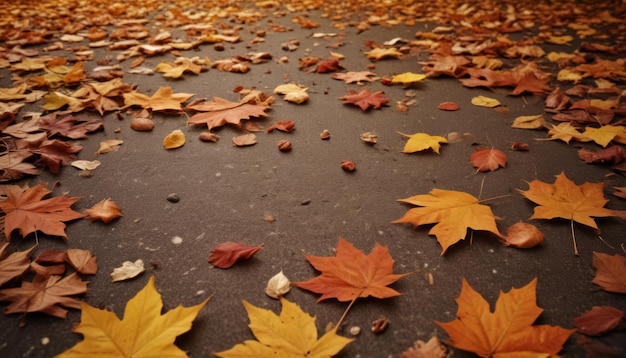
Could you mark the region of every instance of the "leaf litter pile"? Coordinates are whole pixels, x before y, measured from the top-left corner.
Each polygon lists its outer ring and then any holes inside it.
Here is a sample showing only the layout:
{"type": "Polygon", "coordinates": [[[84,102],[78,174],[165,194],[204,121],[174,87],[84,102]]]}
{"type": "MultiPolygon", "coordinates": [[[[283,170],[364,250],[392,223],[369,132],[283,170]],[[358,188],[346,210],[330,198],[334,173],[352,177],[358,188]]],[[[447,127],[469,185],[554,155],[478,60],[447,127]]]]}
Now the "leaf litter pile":
{"type": "Polygon", "coordinates": [[[622,2],[562,2],[388,1],[384,2],[264,1],[16,1],[0,8],[0,209],[4,242],[0,247],[0,296],[5,314],[0,349],[2,355],[115,356],[321,357],[348,356],[446,357],[452,354],[543,356],[585,353],[589,356],[623,356],[625,350],[614,343],[625,337],[626,252],[623,241],[626,189],[626,99],[626,8],[622,2]],[[579,298],[565,309],[568,297],[549,298],[565,288],[561,274],[543,269],[559,256],[579,298]],[[191,200],[170,192],[164,204],[142,192],[155,183],[162,189],[188,187],[191,200]],[[312,185],[327,185],[321,197],[308,198],[302,188],[312,185]],[[39,329],[39,341],[18,342],[26,331],[39,329]],[[484,256],[499,256],[493,269],[479,269],[484,256]],[[227,171],[257,162],[234,178],[227,171]],[[203,173],[193,184],[183,173],[203,173]],[[199,207],[176,210],[196,198],[199,207]],[[268,171],[260,177],[249,174],[266,166],[268,171]],[[176,252],[185,245],[190,247],[189,257],[176,252]],[[144,217],[164,205],[157,218],[144,217]],[[176,235],[183,228],[197,239],[176,235]],[[275,206],[257,198],[275,197],[275,206]]]}

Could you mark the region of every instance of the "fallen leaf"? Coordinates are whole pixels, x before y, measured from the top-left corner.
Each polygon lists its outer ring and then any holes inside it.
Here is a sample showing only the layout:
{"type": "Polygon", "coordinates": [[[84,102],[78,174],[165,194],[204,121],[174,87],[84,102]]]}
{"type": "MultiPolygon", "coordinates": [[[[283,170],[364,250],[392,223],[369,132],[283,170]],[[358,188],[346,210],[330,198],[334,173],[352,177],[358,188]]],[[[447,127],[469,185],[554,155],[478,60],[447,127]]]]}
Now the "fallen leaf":
{"type": "Polygon", "coordinates": [[[364,53],[368,59],[377,60],[388,58],[400,58],[403,54],[394,47],[388,48],[382,48],[378,47],[364,53]]]}
{"type": "Polygon", "coordinates": [[[604,291],[626,294],[626,257],[621,255],[616,254],[611,256],[607,254],[597,252],[593,252],[593,265],[596,269],[596,274],[592,282],[593,283],[601,287],[604,291]]]}
{"type": "Polygon", "coordinates": [[[393,274],[393,267],[394,261],[389,253],[387,248],[377,244],[373,251],[368,255],[357,249],[350,243],[342,238],[339,238],[335,257],[325,257],[308,255],[304,256],[316,270],[320,271],[321,275],[307,281],[294,282],[293,285],[322,295],[317,301],[333,298],[343,302],[371,296],[382,299],[402,295],[399,292],[387,286],[409,274],[393,274]]]}
{"type": "Polygon", "coordinates": [[[401,83],[402,85],[406,87],[411,85],[411,84],[423,81],[426,77],[426,75],[424,74],[419,74],[410,72],[406,72],[401,74],[392,76],[392,83],[401,83]]]}
{"type": "Polygon", "coordinates": [[[602,335],[615,329],[623,322],[625,314],[624,311],[610,306],[594,306],[592,309],[573,319],[573,323],[579,333],[594,336],[602,335]]]}
{"type": "Polygon", "coordinates": [[[182,109],[181,104],[193,96],[195,94],[185,93],[173,93],[172,88],[170,87],[161,87],[150,97],[138,92],[123,93],[125,107],[138,106],[145,109],[150,109],[155,112],[164,111],[171,111],[181,113],[182,109]]]}
{"type": "Polygon", "coordinates": [[[188,124],[199,125],[206,124],[209,130],[228,124],[232,124],[239,128],[241,127],[241,120],[253,117],[264,117],[268,115],[264,112],[269,108],[265,106],[252,104],[244,102],[232,102],[215,96],[212,101],[205,101],[191,105],[185,108],[201,112],[195,114],[188,119],[188,124]]]}
{"type": "Polygon", "coordinates": [[[504,245],[519,248],[531,248],[541,244],[544,240],[544,234],[534,225],[526,223],[520,221],[520,222],[514,224],[507,229],[506,236],[502,237],[501,239],[504,245]]]}
{"type": "Polygon", "coordinates": [[[455,111],[460,109],[459,105],[455,102],[445,101],[447,102],[443,102],[438,105],[438,109],[448,111],[455,111]]]}
{"type": "Polygon", "coordinates": [[[404,147],[402,151],[404,153],[413,153],[424,150],[429,149],[438,154],[441,146],[440,143],[448,143],[448,140],[446,138],[439,136],[434,136],[424,133],[417,133],[410,135],[399,133],[408,140],[404,147]]]}
{"type": "Polygon", "coordinates": [[[426,342],[419,340],[415,340],[413,347],[408,348],[407,350],[402,353],[401,358],[447,358],[449,354],[446,348],[439,340],[437,336],[433,336],[426,342]]]}
{"type": "Polygon", "coordinates": [[[622,162],[626,159],[626,153],[622,147],[617,145],[613,145],[605,149],[601,149],[595,152],[583,148],[578,150],[578,154],[579,158],[587,163],[609,163],[618,164],[622,162]]]}
{"type": "Polygon", "coordinates": [[[113,269],[113,272],[110,274],[111,278],[111,282],[115,282],[127,280],[131,279],[138,276],[145,271],[143,260],[139,259],[134,262],[128,261],[123,262],[121,266],[113,269]]]}
{"type": "Polygon", "coordinates": [[[329,358],[337,354],[349,343],[354,340],[337,335],[336,328],[326,332],[319,340],[315,322],[315,318],[300,309],[296,304],[281,297],[282,310],[279,316],[270,311],[256,307],[244,300],[243,304],[248,314],[250,321],[249,326],[257,340],[247,340],[225,351],[212,353],[220,358],[250,357],[268,357],[272,356],[287,357],[329,358]]]}
{"type": "Polygon", "coordinates": [[[10,243],[6,243],[0,247],[0,287],[6,283],[21,276],[29,269],[30,263],[30,256],[31,254],[37,246],[34,246],[26,250],[15,252],[7,256],[6,253],[10,243]]]}
{"type": "Polygon", "coordinates": [[[190,330],[193,321],[208,301],[208,299],[195,306],[189,307],[179,306],[161,316],[163,306],[161,296],[156,289],[152,276],[145,287],[129,300],[126,306],[122,321],[118,318],[114,312],[93,307],[84,302],[80,304],[81,314],[81,320],[71,331],[83,335],[83,340],[57,356],[61,358],[84,357],[97,355],[112,357],[167,356],[172,357],[187,357],[186,353],[174,344],[176,337],[190,330]]]}
{"type": "Polygon", "coordinates": [[[283,121],[279,121],[273,124],[266,129],[266,132],[269,133],[276,129],[277,130],[285,132],[291,132],[295,130],[295,122],[292,120],[285,120],[283,121]]]}
{"type": "Polygon", "coordinates": [[[325,73],[334,72],[339,70],[343,68],[339,63],[339,59],[335,58],[336,57],[332,57],[324,60],[318,63],[316,68],[316,72],[319,73],[325,73]]]}
{"type": "Polygon", "coordinates": [[[590,127],[586,127],[584,132],[582,134],[584,137],[589,138],[599,145],[605,147],[612,141],[623,144],[626,144],[626,127],[622,126],[610,125],[606,125],[598,128],[590,127]]]}
{"type": "Polygon", "coordinates": [[[298,104],[300,104],[308,100],[309,96],[307,93],[308,88],[300,86],[294,83],[286,84],[277,86],[274,90],[274,93],[284,95],[283,99],[286,101],[298,104]]]}
{"type": "Polygon", "coordinates": [[[257,245],[250,245],[242,243],[230,242],[224,242],[215,246],[211,251],[208,261],[213,265],[220,268],[228,268],[234,265],[237,261],[251,258],[255,254],[263,248],[263,244],[257,245]]]}
{"type": "Polygon", "coordinates": [[[167,62],[165,61],[160,63],[156,66],[155,71],[162,73],[164,77],[169,78],[177,79],[182,77],[185,72],[190,72],[196,75],[200,74],[200,72],[207,70],[210,63],[207,57],[204,59],[196,58],[177,57],[173,62],[167,62]]]}
{"type": "Polygon", "coordinates": [[[248,133],[248,134],[241,135],[239,136],[233,137],[232,141],[234,146],[240,147],[253,145],[257,143],[257,139],[256,135],[252,133],[248,133]]]}
{"type": "Polygon", "coordinates": [[[552,128],[549,129],[548,134],[551,140],[559,139],[569,144],[570,140],[574,139],[580,142],[587,142],[592,140],[585,136],[577,130],[575,126],[570,122],[563,122],[556,126],[552,125],[552,128]]]}
{"type": "Polygon", "coordinates": [[[7,301],[12,302],[4,310],[5,314],[19,313],[40,312],[60,318],[65,319],[68,311],[62,307],[79,309],[81,302],[71,296],[82,294],[87,291],[87,282],[83,281],[75,272],[63,278],[57,275],[46,276],[38,275],[34,277],[32,282],[22,281],[21,287],[0,290],[0,301],[7,301]]]}
{"type": "Polygon", "coordinates": [[[499,150],[492,147],[482,147],[477,149],[470,155],[470,161],[473,166],[477,168],[477,172],[494,171],[501,167],[506,168],[507,158],[506,154],[499,150]]]}
{"type": "Polygon", "coordinates": [[[17,151],[12,151],[6,154],[0,156],[0,181],[8,181],[21,178],[25,175],[37,175],[40,173],[32,163],[23,162],[34,154],[28,150],[19,150],[17,151]]]}
{"type": "Polygon", "coordinates": [[[345,104],[353,104],[360,107],[364,112],[371,107],[377,109],[389,102],[388,98],[385,97],[383,91],[370,92],[369,88],[365,88],[358,92],[351,89],[348,90],[348,94],[344,96],[339,98],[345,104]]]}
{"type": "MultiPolygon", "coordinates": [[[[626,220],[626,211],[615,210],[604,208],[604,205],[609,201],[604,196],[603,190],[605,183],[591,183],[587,182],[579,186],[567,178],[563,171],[556,178],[555,184],[549,184],[536,179],[529,183],[529,191],[518,190],[521,194],[538,205],[535,209],[531,219],[546,219],[561,218],[575,222],[594,228],[598,233],[600,230],[592,217],[617,217],[626,220]]],[[[574,239],[574,246],[575,252],[577,255],[577,249],[574,239]]]]}
{"type": "Polygon", "coordinates": [[[336,73],[332,75],[332,79],[342,80],[346,83],[350,84],[351,83],[356,83],[360,85],[364,82],[375,82],[378,78],[376,74],[372,72],[368,71],[359,71],[357,72],[353,71],[349,71],[345,73],[336,73]]]}
{"type": "Polygon", "coordinates": [[[98,269],[95,256],[93,256],[89,250],[75,249],[67,249],[65,257],[68,263],[78,272],[82,274],[96,274],[98,269]]]}
{"type": "Polygon", "coordinates": [[[36,186],[31,188],[27,185],[23,187],[15,185],[10,185],[0,186],[0,194],[7,197],[0,201],[0,210],[5,213],[4,222],[4,232],[7,240],[11,240],[11,235],[14,230],[18,230],[22,237],[35,232],[39,231],[52,236],[59,236],[67,239],[64,222],[73,220],[84,217],[84,214],[73,211],[70,207],[80,198],[76,197],[59,196],[46,199],[42,199],[52,192],[46,188],[46,183],[41,183],[36,186]]]}
{"type": "Polygon", "coordinates": [[[450,337],[449,344],[458,349],[472,352],[482,357],[515,356],[538,356],[557,355],[567,340],[575,331],[562,328],[558,326],[542,325],[533,325],[543,310],[536,305],[536,289],[537,279],[535,278],[527,285],[518,289],[514,288],[506,293],[501,292],[496,303],[495,310],[491,312],[489,303],[463,279],[461,293],[457,300],[458,310],[456,320],[449,322],[434,322],[447,332],[450,337]]]}
{"type": "Polygon", "coordinates": [[[183,132],[179,129],[176,129],[170,133],[165,137],[163,141],[163,145],[165,149],[173,149],[181,147],[185,144],[185,136],[183,132]]]}
{"type": "Polygon", "coordinates": [[[491,98],[483,96],[476,96],[471,99],[471,103],[476,106],[485,107],[491,108],[496,107],[501,105],[501,103],[496,99],[491,98]]]}
{"type": "Polygon", "coordinates": [[[520,116],[516,117],[512,125],[510,125],[514,128],[523,129],[536,129],[543,128],[547,126],[544,118],[542,114],[538,114],[540,115],[520,116]]]}
{"type": "Polygon", "coordinates": [[[482,230],[490,232],[502,238],[502,236],[497,227],[494,214],[489,206],[481,204],[479,200],[470,194],[463,192],[437,189],[433,189],[429,194],[412,196],[398,201],[420,207],[411,209],[401,218],[391,223],[411,223],[416,227],[421,225],[436,224],[428,233],[435,236],[442,247],[442,256],[450,246],[465,238],[467,234],[467,229],[482,230]]]}
{"type": "Polygon", "coordinates": [[[121,210],[114,201],[113,202],[110,198],[106,198],[97,203],[92,207],[84,211],[84,215],[85,213],[91,222],[98,220],[108,223],[115,219],[123,216],[121,210]]]}
{"type": "Polygon", "coordinates": [[[77,159],[76,153],[81,152],[82,147],[77,145],[73,145],[67,142],[61,141],[57,139],[52,140],[47,140],[40,144],[40,146],[36,149],[32,150],[32,153],[39,154],[42,161],[53,174],[59,174],[61,166],[66,165],[77,159]]]}
{"type": "Polygon", "coordinates": [[[626,187],[612,187],[617,191],[613,192],[613,196],[614,195],[621,198],[626,199],[626,187]]]}
{"type": "Polygon", "coordinates": [[[94,170],[101,165],[101,162],[97,160],[92,161],[82,160],[76,160],[72,162],[71,161],[70,165],[78,169],[83,170],[90,170],[88,171],[94,170]]]}
{"type": "Polygon", "coordinates": [[[48,134],[49,137],[57,135],[67,138],[74,139],[82,139],[87,138],[87,133],[103,129],[104,127],[102,120],[95,120],[83,121],[78,119],[71,115],[66,116],[62,118],[56,114],[54,115],[49,115],[41,117],[37,122],[39,128],[45,130],[48,134]]]}
{"type": "Polygon", "coordinates": [[[104,141],[100,142],[99,149],[94,153],[97,155],[112,152],[119,150],[119,146],[125,142],[122,140],[111,139],[104,141]]]}
{"type": "Polygon", "coordinates": [[[283,296],[290,291],[291,285],[290,281],[284,274],[282,270],[280,272],[268,280],[265,290],[266,295],[272,298],[277,299],[283,296]]]}

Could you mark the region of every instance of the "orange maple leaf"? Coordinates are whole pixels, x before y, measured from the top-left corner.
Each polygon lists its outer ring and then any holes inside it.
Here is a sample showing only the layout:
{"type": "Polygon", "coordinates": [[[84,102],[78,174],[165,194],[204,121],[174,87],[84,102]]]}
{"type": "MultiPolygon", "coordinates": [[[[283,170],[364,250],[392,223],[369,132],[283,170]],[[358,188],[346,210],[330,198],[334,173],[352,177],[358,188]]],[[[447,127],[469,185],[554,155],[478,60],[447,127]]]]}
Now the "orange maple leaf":
{"type": "MultiPolygon", "coordinates": [[[[603,189],[605,185],[604,183],[591,183],[587,182],[579,186],[567,178],[563,171],[556,178],[554,184],[549,184],[536,179],[529,183],[529,191],[517,190],[525,197],[539,205],[535,209],[531,219],[546,219],[561,218],[569,220],[573,223],[574,221],[593,228],[598,232],[600,231],[595,221],[592,217],[618,217],[626,220],[626,211],[614,210],[603,207],[609,200],[604,197],[603,189]]],[[[572,232],[574,243],[575,253],[578,254],[576,247],[575,239],[572,232]]]]}
{"type": "Polygon", "coordinates": [[[243,102],[232,102],[215,96],[212,101],[201,102],[190,105],[185,109],[200,111],[189,118],[188,124],[199,125],[206,124],[209,130],[229,123],[234,125],[239,128],[241,125],[241,119],[248,119],[251,117],[264,117],[268,115],[265,112],[269,107],[243,102]]]}
{"type": "Polygon", "coordinates": [[[321,271],[321,275],[310,280],[302,282],[294,282],[293,285],[322,295],[317,301],[333,298],[343,302],[356,300],[355,298],[372,296],[378,298],[387,298],[401,295],[402,294],[387,286],[409,274],[393,274],[393,261],[386,247],[377,244],[373,251],[368,255],[357,249],[350,243],[340,237],[336,250],[336,257],[325,257],[305,255],[306,258],[316,270],[321,271]]]}
{"type": "Polygon", "coordinates": [[[505,153],[493,147],[482,147],[477,149],[471,154],[470,159],[472,165],[477,168],[478,172],[492,171],[496,170],[500,167],[506,167],[507,157],[505,153]]]}
{"type": "Polygon", "coordinates": [[[345,104],[352,104],[360,107],[364,111],[368,110],[371,107],[378,109],[383,105],[385,105],[390,101],[384,95],[384,91],[379,91],[371,92],[367,87],[358,92],[352,89],[349,89],[347,94],[339,98],[345,104]]]}
{"type": "Polygon", "coordinates": [[[597,252],[593,252],[593,266],[597,269],[596,274],[592,282],[606,291],[626,294],[626,256],[616,254],[612,256],[607,254],[597,252]]]}
{"type": "Polygon", "coordinates": [[[40,231],[49,235],[67,238],[66,234],[64,230],[66,226],[63,222],[72,220],[84,217],[84,214],[73,211],[70,207],[80,198],[76,197],[59,196],[47,199],[42,199],[52,192],[46,188],[45,182],[31,188],[27,185],[23,187],[15,185],[0,186],[0,194],[6,195],[6,198],[0,202],[0,210],[6,214],[4,218],[4,234],[9,241],[14,230],[18,230],[23,237],[33,232],[40,231]]]}
{"type": "Polygon", "coordinates": [[[434,322],[448,333],[451,339],[449,344],[459,349],[473,352],[482,357],[515,356],[541,356],[545,354],[554,355],[558,354],[568,337],[575,332],[558,326],[542,325],[532,326],[543,310],[536,305],[536,289],[537,279],[535,278],[527,285],[518,289],[513,288],[508,294],[501,291],[495,306],[495,311],[491,312],[489,303],[463,279],[461,293],[457,300],[458,310],[456,320],[449,322],[434,322]]]}

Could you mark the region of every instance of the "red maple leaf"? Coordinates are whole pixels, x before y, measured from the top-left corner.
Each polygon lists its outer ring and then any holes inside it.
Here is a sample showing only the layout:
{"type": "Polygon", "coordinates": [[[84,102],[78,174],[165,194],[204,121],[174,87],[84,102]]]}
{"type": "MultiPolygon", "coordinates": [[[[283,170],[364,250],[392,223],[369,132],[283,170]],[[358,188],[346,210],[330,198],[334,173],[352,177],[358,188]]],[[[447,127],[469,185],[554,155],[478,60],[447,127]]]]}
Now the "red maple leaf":
{"type": "Polygon", "coordinates": [[[352,89],[349,89],[348,93],[344,96],[339,98],[345,104],[353,104],[360,107],[361,109],[365,111],[371,107],[372,107],[377,109],[386,104],[390,101],[384,96],[384,92],[382,91],[371,92],[368,88],[364,88],[359,93],[352,89]]]}
{"type": "Polygon", "coordinates": [[[64,222],[84,217],[84,214],[73,211],[70,207],[80,198],[76,197],[59,196],[46,199],[42,199],[52,192],[46,188],[45,182],[31,188],[27,185],[23,187],[12,185],[0,186],[0,195],[6,196],[5,200],[0,201],[0,210],[6,214],[4,218],[4,232],[7,240],[10,240],[12,232],[17,229],[22,236],[39,231],[49,235],[68,238],[64,230],[66,226],[64,222]]]}
{"type": "Polygon", "coordinates": [[[371,296],[382,299],[401,295],[402,294],[387,286],[409,274],[393,274],[393,267],[394,261],[386,248],[378,244],[370,254],[366,255],[341,237],[336,249],[336,257],[325,257],[305,255],[306,258],[316,270],[322,272],[320,276],[304,282],[294,282],[293,285],[322,295],[317,302],[331,298],[335,298],[340,301],[351,301],[357,298],[371,296]]]}

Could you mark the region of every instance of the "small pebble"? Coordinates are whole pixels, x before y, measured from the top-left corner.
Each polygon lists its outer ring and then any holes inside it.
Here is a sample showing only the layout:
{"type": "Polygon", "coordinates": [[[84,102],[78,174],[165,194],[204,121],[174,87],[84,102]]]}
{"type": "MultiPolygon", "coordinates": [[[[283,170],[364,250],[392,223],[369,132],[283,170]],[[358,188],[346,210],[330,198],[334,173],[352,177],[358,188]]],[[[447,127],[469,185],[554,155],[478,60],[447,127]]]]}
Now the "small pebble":
{"type": "Polygon", "coordinates": [[[172,193],[167,196],[167,199],[169,202],[176,203],[180,201],[180,199],[179,195],[175,194],[176,193],[172,193]]]}
{"type": "Polygon", "coordinates": [[[173,244],[178,245],[182,244],[183,240],[181,237],[177,236],[176,236],[172,238],[171,241],[173,244]]]}
{"type": "Polygon", "coordinates": [[[356,335],[360,334],[361,328],[358,326],[354,326],[349,329],[349,333],[354,336],[358,336],[356,335]]]}

